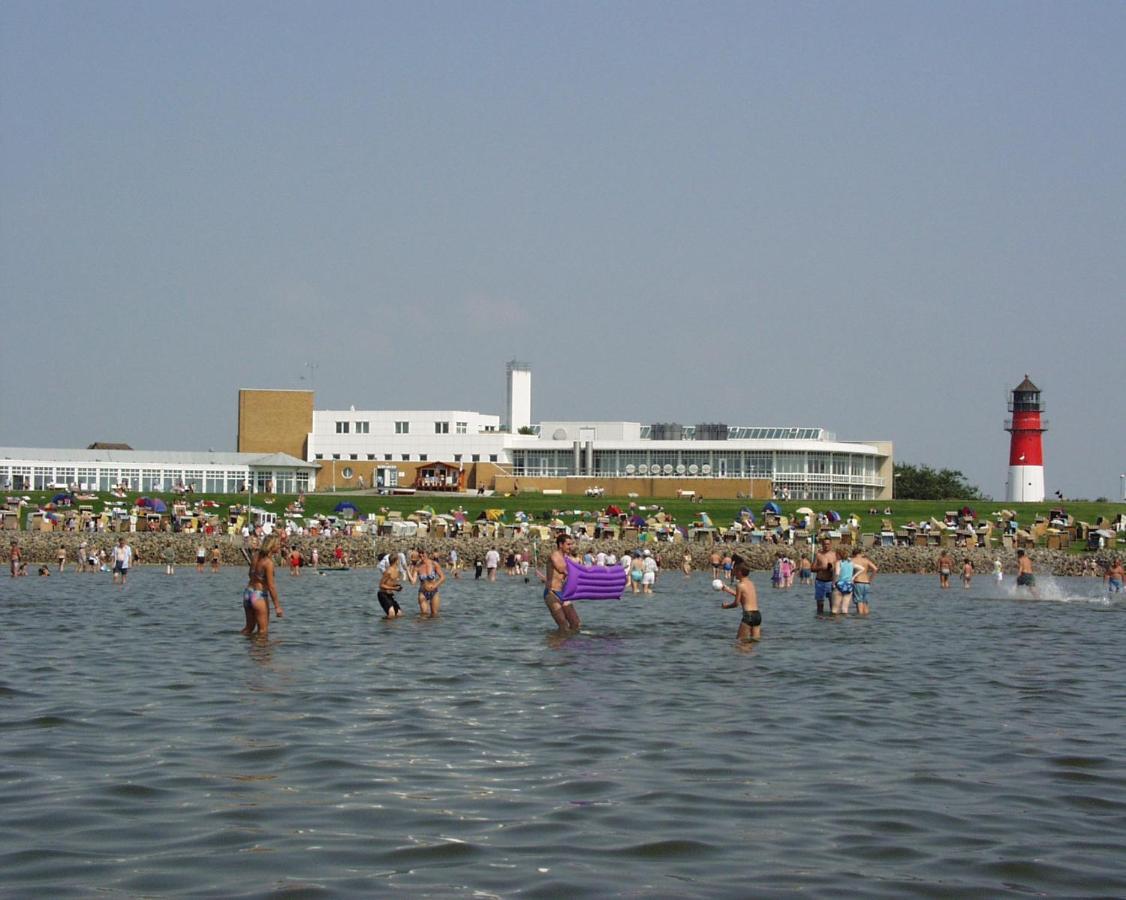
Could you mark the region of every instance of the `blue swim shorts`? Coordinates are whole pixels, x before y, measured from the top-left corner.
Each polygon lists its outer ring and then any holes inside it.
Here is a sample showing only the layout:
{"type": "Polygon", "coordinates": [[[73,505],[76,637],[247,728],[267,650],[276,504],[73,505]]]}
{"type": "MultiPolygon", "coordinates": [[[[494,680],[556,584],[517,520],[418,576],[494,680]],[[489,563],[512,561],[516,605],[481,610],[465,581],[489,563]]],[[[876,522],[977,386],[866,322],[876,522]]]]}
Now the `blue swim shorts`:
{"type": "Polygon", "coordinates": [[[833,582],[829,581],[815,580],[815,601],[822,601],[827,598],[831,598],[833,587],[833,582]]]}
{"type": "Polygon", "coordinates": [[[870,584],[866,583],[854,582],[853,585],[855,602],[858,604],[863,604],[867,605],[869,602],[869,594],[870,584]]]}

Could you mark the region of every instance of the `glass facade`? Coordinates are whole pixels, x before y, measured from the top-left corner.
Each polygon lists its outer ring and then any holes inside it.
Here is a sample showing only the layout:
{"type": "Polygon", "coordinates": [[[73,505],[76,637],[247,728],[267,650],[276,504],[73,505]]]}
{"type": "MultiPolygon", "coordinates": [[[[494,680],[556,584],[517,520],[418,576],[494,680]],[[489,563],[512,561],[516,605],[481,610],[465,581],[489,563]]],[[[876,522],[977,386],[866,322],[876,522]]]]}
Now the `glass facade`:
{"type": "MultiPolygon", "coordinates": [[[[879,475],[880,459],[868,454],[833,453],[821,450],[701,450],[685,441],[685,448],[673,450],[594,449],[592,472],[575,471],[573,449],[513,449],[512,454],[512,474],[517,477],[561,477],[585,474],[598,478],[627,477],[754,479],[772,480],[775,495],[797,499],[876,499],[885,487],[879,475]]],[[[580,458],[580,467],[585,466],[585,448],[580,458]]]]}

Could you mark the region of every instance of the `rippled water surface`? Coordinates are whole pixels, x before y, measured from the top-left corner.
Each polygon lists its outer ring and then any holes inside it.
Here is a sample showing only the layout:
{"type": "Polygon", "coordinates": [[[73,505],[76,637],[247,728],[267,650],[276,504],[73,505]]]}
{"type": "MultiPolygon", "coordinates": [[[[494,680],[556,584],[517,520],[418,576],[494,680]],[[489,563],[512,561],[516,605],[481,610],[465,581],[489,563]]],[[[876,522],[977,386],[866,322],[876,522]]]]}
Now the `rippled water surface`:
{"type": "Polygon", "coordinates": [[[371,571],[278,579],[286,614],[264,642],[240,637],[242,572],[164,574],[136,570],[122,592],[103,574],[0,581],[0,890],[11,895],[345,896],[397,892],[425,895],[535,896],[964,895],[1043,892],[1052,895],[1126,894],[1126,652],[1126,600],[1110,602],[1094,580],[1044,579],[1042,601],[1019,600],[986,579],[941,593],[932,577],[883,577],[876,584],[869,620],[815,618],[810,588],[776,592],[759,580],[765,639],[757,645],[736,645],[737,613],[722,610],[705,577],[665,576],[653,598],[582,603],[586,634],[556,637],[534,582],[450,582],[439,621],[382,621],[371,571]]]}

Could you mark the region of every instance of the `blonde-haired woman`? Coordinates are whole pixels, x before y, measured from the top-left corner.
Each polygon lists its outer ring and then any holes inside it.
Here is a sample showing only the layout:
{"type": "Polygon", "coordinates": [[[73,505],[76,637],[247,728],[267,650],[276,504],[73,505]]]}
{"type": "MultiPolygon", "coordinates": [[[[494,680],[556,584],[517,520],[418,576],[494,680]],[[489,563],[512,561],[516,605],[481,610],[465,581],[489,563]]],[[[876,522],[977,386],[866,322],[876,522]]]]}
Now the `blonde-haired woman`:
{"type": "Polygon", "coordinates": [[[280,538],[274,533],[267,537],[251,559],[249,570],[249,581],[243,595],[243,602],[246,621],[245,627],[240,633],[244,635],[252,635],[256,630],[261,635],[267,635],[269,626],[269,608],[268,601],[272,601],[275,613],[279,618],[283,616],[283,611],[279,601],[275,584],[274,554],[278,552],[280,545],[280,538]]]}

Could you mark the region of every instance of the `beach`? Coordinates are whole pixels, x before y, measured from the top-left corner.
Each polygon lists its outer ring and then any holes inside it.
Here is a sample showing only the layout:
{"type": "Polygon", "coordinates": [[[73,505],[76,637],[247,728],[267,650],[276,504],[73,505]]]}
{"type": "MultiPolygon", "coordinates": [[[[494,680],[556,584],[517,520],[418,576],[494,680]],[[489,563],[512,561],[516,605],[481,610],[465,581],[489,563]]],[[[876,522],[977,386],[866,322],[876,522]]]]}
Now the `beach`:
{"type": "MultiPolygon", "coordinates": [[[[447,560],[451,549],[456,549],[463,569],[494,546],[504,559],[508,553],[533,553],[532,540],[467,537],[449,538],[374,538],[366,536],[332,537],[293,536],[287,541],[307,554],[315,547],[323,565],[329,562],[338,543],[345,551],[352,567],[373,567],[382,553],[421,547],[438,553],[441,561],[447,560]]],[[[695,571],[710,570],[708,559],[713,549],[741,554],[755,571],[770,571],[777,552],[786,549],[796,563],[800,548],[769,544],[609,541],[580,541],[579,550],[603,551],[619,555],[644,548],[659,556],[664,569],[677,569],[686,553],[691,555],[695,571]]],[[[138,532],[124,535],[136,553],[138,565],[165,565],[164,550],[172,547],[178,565],[194,565],[197,549],[201,543],[207,548],[209,566],[211,548],[218,544],[224,566],[245,566],[242,537],[138,532]]],[[[26,562],[54,566],[60,544],[67,549],[69,568],[73,568],[77,548],[83,540],[92,548],[109,550],[122,534],[110,532],[81,533],[65,532],[8,532],[9,540],[18,540],[26,562]]],[[[941,550],[936,547],[875,547],[866,551],[885,574],[932,572],[941,550]]],[[[1065,576],[1082,576],[1088,560],[1093,558],[1100,567],[1122,553],[1112,550],[1080,554],[1037,548],[1031,551],[1039,572],[1065,576]]],[[[950,548],[959,565],[968,556],[979,575],[992,571],[994,559],[1000,559],[1008,572],[1015,571],[1015,552],[999,548],[966,550],[950,548]]],[[[538,552],[541,559],[549,551],[541,541],[538,552]]]]}

